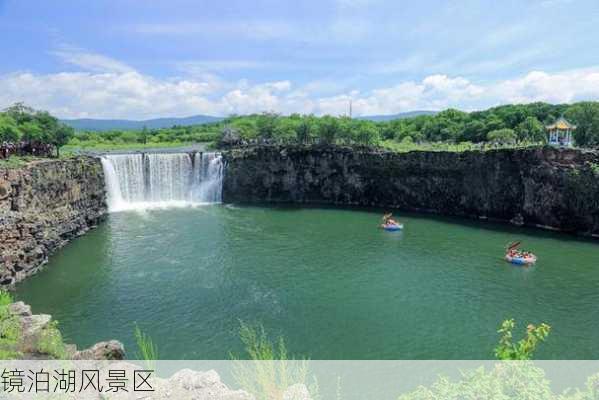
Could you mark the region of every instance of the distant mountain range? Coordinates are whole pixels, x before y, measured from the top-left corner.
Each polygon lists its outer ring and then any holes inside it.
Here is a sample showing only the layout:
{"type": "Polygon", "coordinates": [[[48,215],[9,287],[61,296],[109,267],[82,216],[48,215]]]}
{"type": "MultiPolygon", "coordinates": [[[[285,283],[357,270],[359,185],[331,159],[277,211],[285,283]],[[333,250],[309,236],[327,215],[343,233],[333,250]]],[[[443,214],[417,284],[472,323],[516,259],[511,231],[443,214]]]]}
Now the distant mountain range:
{"type": "MultiPolygon", "coordinates": [[[[63,119],[62,122],[80,131],[98,131],[121,130],[140,130],[144,127],[151,129],[167,128],[175,125],[182,126],[186,126],[203,124],[221,121],[224,117],[218,117],[202,115],[179,118],[160,118],[144,120],[104,119],[63,119]]],[[[411,111],[392,115],[379,115],[358,117],[355,119],[377,121],[387,121],[413,117],[421,115],[433,115],[438,112],[432,111],[411,111]]]]}
{"type": "Polygon", "coordinates": [[[141,130],[144,126],[150,129],[168,128],[176,125],[183,126],[196,125],[220,121],[224,118],[204,115],[196,115],[196,116],[177,118],[160,118],[144,120],[131,120],[109,119],[65,119],[61,121],[77,130],[84,131],[98,131],[121,130],[141,130]]]}
{"type": "Polygon", "coordinates": [[[419,110],[417,111],[412,111],[389,115],[378,115],[357,117],[356,119],[375,121],[379,122],[382,121],[389,121],[398,119],[402,119],[414,117],[422,115],[434,115],[439,112],[433,111],[419,110]]]}

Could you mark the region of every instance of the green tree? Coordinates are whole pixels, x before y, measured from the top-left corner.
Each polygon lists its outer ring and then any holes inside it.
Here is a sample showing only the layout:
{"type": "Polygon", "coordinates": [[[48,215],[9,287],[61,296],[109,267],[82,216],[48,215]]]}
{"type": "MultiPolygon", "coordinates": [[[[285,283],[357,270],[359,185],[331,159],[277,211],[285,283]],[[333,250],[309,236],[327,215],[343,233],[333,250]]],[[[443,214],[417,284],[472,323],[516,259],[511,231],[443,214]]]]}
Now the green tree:
{"type": "Polygon", "coordinates": [[[330,144],[335,142],[339,129],[339,123],[337,118],[330,116],[325,116],[320,119],[318,126],[318,129],[320,140],[324,143],[330,144]]]}
{"type": "Polygon", "coordinates": [[[502,128],[504,129],[500,129],[492,131],[487,134],[487,140],[491,142],[505,144],[515,143],[517,137],[515,131],[511,129],[507,128],[502,128]]]}
{"type": "Polygon", "coordinates": [[[540,343],[545,341],[549,334],[551,329],[549,325],[543,323],[537,327],[531,324],[527,325],[526,336],[516,343],[513,343],[513,336],[512,332],[515,326],[515,322],[512,318],[504,321],[498,331],[501,335],[498,346],[494,350],[495,356],[500,360],[530,360],[540,343]]]}
{"type": "Polygon", "coordinates": [[[71,127],[64,124],[59,124],[57,128],[53,131],[50,139],[50,143],[56,148],[56,156],[59,157],[60,155],[60,148],[68,143],[74,136],[74,129],[71,127]]]}
{"type": "Polygon", "coordinates": [[[359,121],[353,120],[346,116],[342,116],[337,119],[337,131],[336,138],[347,144],[353,141],[357,140],[356,134],[357,136],[356,130],[360,129],[359,125],[359,121]]]}
{"type": "Polygon", "coordinates": [[[150,136],[149,132],[146,126],[144,125],[139,135],[139,142],[145,145],[147,144],[149,136],[150,136]]]}
{"type": "Polygon", "coordinates": [[[135,132],[131,131],[125,131],[127,132],[122,132],[119,136],[121,140],[125,143],[134,143],[138,142],[138,136],[135,132]]]}
{"type": "Polygon", "coordinates": [[[599,144],[599,102],[583,102],[573,105],[566,113],[566,117],[575,123],[577,127],[574,132],[574,136],[577,146],[594,146],[599,144]]]}
{"type": "Polygon", "coordinates": [[[270,139],[274,137],[276,132],[277,125],[279,116],[275,113],[262,113],[258,118],[256,124],[258,132],[258,136],[264,139],[270,139]]]}
{"type": "Polygon", "coordinates": [[[480,142],[486,140],[486,127],[484,123],[478,120],[474,120],[465,124],[462,136],[463,141],[480,142]]]}
{"type": "Polygon", "coordinates": [[[518,139],[522,141],[541,142],[545,141],[545,129],[539,120],[535,117],[529,116],[522,122],[518,125],[516,130],[518,139]]]}
{"type": "Polygon", "coordinates": [[[281,139],[288,139],[292,138],[296,136],[296,126],[300,123],[299,119],[289,117],[287,118],[278,118],[277,122],[275,125],[274,137],[281,139]]]}
{"type": "Polygon", "coordinates": [[[46,137],[43,132],[41,126],[32,121],[20,124],[19,129],[22,134],[22,139],[28,142],[33,143],[39,143],[43,142],[46,137]]]}
{"type": "Polygon", "coordinates": [[[304,144],[308,142],[311,136],[311,129],[312,131],[311,125],[308,120],[304,118],[297,126],[295,131],[298,142],[304,144]]]}
{"type": "Polygon", "coordinates": [[[506,124],[502,121],[500,117],[494,114],[492,114],[487,118],[485,120],[485,128],[487,132],[489,132],[502,129],[506,127],[506,124]]]}
{"type": "Polygon", "coordinates": [[[18,128],[16,123],[13,118],[7,115],[0,115],[0,142],[6,141],[7,142],[17,142],[20,138],[21,134],[18,128]]]}
{"type": "Polygon", "coordinates": [[[19,124],[31,121],[35,112],[33,108],[26,106],[23,102],[18,102],[4,110],[5,113],[10,116],[19,124]]]}
{"type": "Polygon", "coordinates": [[[358,143],[370,146],[379,144],[380,138],[379,131],[374,124],[364,124],[358,128],[358,133],[356,139],[358,143]]]}
{"type": "Polygon", "coordinates": [[[425,123],[422,128],[424,136],[428,141],[440,141],[457,140],[459,133],[463,131],[463,126],[461,120],[461,114],[457,114],[454,110],[447,110],[447,112],[441,113],[425,123]]]}

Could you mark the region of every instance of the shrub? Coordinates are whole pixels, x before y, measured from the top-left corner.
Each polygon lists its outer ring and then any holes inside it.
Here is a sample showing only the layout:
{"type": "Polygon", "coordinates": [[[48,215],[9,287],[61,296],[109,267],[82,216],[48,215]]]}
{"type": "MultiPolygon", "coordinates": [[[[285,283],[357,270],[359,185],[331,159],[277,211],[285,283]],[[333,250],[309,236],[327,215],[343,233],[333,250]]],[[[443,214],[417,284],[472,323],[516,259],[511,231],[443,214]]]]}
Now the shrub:
{"type": "MultiPolygon", "coordinates": [[[[254,362],[242,361],[231,354],[231,358],[236,361],[233,366],[233,375],[238,384],[245,390],[252,394],[259,400],[280,400],[287,388],[295,384],[306,384],[308,369],[308,364],[306,360],[300,360],[289,362],[289,356],[283,338],[279,337],[276,344],[269,340],[262,325],[253,326],[240,322],[240,338],[244,345],[245,356],[254,362]]],[[[310,388],[314,397],[317,393],[317,388],[314,383],[310,388]]]]}
{"type": "Polygon", "coordinates": [[[505,144],[510,143],[516,143],[517,136],[514,130],[506,128],[490,131],[487,135],[487,139],[489,142],[505,144]]]}
{"type": "Polygon", "coordinates": [[[495,356],[500,360],[530,360],[540,343],[546,340],[549,334],[551,329],[549,325],[543,323],[537,327],[531,324],[527,326],[526,336],[516,343],[511,342],[513,337],[512,332],[516,324],[512,318],[503,322],[498,332],[501,336],[498,346],[494,350],[495,356]]]}

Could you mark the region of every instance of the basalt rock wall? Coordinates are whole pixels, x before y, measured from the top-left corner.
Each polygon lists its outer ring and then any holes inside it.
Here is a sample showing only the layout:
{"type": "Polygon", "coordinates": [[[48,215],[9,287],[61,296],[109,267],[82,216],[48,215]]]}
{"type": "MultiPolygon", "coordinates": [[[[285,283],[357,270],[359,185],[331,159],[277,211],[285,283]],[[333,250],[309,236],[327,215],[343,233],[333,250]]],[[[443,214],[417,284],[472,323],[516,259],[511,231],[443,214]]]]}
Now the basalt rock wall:
{"type": "Polygon", "coordinates": [[[90,157],[79,157],[74,159],[39,161],[17,169],[0,168],[0,286],[13,284],[38,271],[53,251],[65,244],[72,238],[81,235],[101,221],[106,212],[104,177],[100,161],[90,157]]]}
{"type": "Polygon", "coordinates": [[[271,146],[257,146],[224,151],[226,166],[223,187],[223,201],[228,202],[259,202],[371,206],[505,221],[587,235],[599,236],[599,155],[594,152],[569,149],[544,148],[457,152],[417,152],[401,153],[341,147],[271,146]]]}

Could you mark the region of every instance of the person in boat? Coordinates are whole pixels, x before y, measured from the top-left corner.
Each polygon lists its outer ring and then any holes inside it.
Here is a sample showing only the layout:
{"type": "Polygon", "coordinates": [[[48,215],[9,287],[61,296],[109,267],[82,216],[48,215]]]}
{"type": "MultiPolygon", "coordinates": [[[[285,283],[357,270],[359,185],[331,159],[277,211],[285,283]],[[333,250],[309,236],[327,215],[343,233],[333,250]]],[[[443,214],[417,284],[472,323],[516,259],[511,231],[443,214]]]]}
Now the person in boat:
{"type": "Polygon", "coordinates": [[[392,213],[386,213],[382,218],[382,226],[383,228],[387,226],[394,225],[398,225],[398,222],[393,219],[392,217],[392,213]]]}
{"type": "Polygon", "coordinates": [[[509,257],[513,258],[522,257],[522,253],[518,249],[519,244],[520,246],[520,242],[513,242],[507,247],[506,256],[509,257]]]}
{"type": "Polygon", "coordinates": [[[513,249],[508,252],[508,255],[513,258],[520,258],[524,256],[524,253],[522,253],[519,251],[515,249],[513,249]]]}
{"type": "Polygon", "coordinates": [[[528,251],[522,251],[518,249],[520,242],[515,242],[509,246],[506,252],[506,257],[508,257],[512,259],[516,259],[518,258],[533,262],[536,260],[536,256],[532,253],[528,251]]]}

